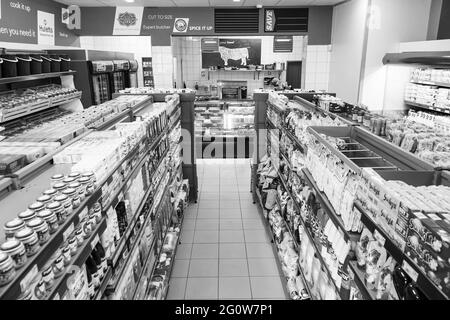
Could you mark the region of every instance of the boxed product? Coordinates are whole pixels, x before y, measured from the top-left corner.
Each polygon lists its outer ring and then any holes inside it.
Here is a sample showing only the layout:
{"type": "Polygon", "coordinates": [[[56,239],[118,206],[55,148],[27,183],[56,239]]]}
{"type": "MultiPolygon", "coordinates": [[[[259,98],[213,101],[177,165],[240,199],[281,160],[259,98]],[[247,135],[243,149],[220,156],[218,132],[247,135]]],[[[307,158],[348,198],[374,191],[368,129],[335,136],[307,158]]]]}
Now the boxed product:
{"type": "Polygon", "coordinates": [[[12,154],[0,154],[0,175],[6,175],[11,174],[23,168],[26,164],[26,158],[24,155],[12,154]]]}

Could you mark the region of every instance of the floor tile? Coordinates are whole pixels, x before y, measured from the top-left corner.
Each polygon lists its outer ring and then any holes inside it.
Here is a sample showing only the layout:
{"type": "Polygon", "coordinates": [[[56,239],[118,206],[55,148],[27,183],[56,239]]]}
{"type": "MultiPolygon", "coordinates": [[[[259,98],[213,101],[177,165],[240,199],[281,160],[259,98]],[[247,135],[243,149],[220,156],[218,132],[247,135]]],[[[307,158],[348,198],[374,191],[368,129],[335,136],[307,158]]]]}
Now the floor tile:
{"type": "Polygon", "coordinates": [[[242,230],[221,230],[220,233],[220,243],[243,243],[244,241],[244,234],[242,230]]]}
{"type": "Polygon", "coordinates": [[[264,230],[265,228],[265,227],[261,219],[262,218],[252,219],[247,219],[243,218],[242,221],[244,230],[264,230]]]}
{"type": "Polygon", "coordinates": [[[220,243],[219,246],[219,255],[220,259],[243,259],[247,257],[246,252],[246,248],[244,243],[220,243]]]}
{"type": "Polygon", "coordinates": [[[279,276],[279,270],[277,264],[277,263],[274,257],[270,258],[248,258],[249,271],[251,276],[262,276],[260,277],[269,276],[279,276]]]}
{"type": "Polygon", "coordinates": [[[202,187],[201,190],[201,194],[208,194],[213,193],[211,194],[216,194],[220,192],[220,187],[218,186],[214,186],[212,187],[202,187]]]}
{"type": "Polygon", "coordinates": [[[237,187],[233,185],[228,185],[230,186],[221,186],[220,188],[220,192],[223,193],[239,193],[239,191],[237,187]]]}
{"type": "Polygon", "coordinates": [[[197,215],[197,219],[218,219],[219,217],[219,209],[202,209],[200,210],[199,210],[197,215]]]}
{"type": "Polygon", "coordinates": [[[187,282],[185,298],[186,299],[196,300],[194,299],[202,300],[209,300],[218,299],[218,278],[189,278],[187,282]]]}
{"type": "Polygon", "coordinates": [[[206,231],[196,230],[194,236],[193,243],[218,243],[219,241],[219,232],[218,230],[206,231]]]}
{"type": "Polygon", "coordinates": [[[246,243],[246,250],[248,258],[273,258],[274,256],[273,244],[260,243],[246,243]]]}
{"type": "Polygon", "coordinates": [[[184,300],[186,288],[187,280],[187,278],[171,278],[170,280],[170,284],[167,297],[167,300],[184,300]]]}
{"type": "Polygon", "coordinates": [[[232,201],[238,201],[239,203],[240,197],[239,193],[222,193],[219,198],[221,202],[232,201]]]}
{"type": "Polygon", "coordinates": [[[218,275],[218,260],[212,259],[195,259],[190,261],[189,274],[189,278],[196,277],[217,277],[218,275]]]}
{"type": "Polygon", "coordinates": [[[219,299],[246,299],[251,298],[251,294],[250,283],[249,278],[245,278],[239,277],[237,278],[233,277],[226,278],[219,278],[219,299]]]}
{"type": "Polygon", "coordinates": [[[195,243],[197,244],[193,244],[192,250],[191,259],[218,259],[219,257],[219,245],[218,243],[212,244],[205,244],[195,243]]]}
{"type": "Polygon", "coordinates": [[[240,201],[242,206],[243,203],[244,205],[248,203],[253,204],[253,194],[250,192],[240,192],[239,195],[240,201]]]}
{"type": "Polygon", "coordinates": [[[186,278],[188,275],[189,270],[189,266],[190,260],[181,260],[175,259],[175,260],[172,272],[172,277],[177,278],[186,278]]]}
{"type": "Polygon", "coordinates": [[[208,209],[218,209],[219,207],[219,201],[218,199],[216,200],[200,200],[199,205],[199,210],[208,209]]]}
{"type": "Polygon", "coordinates": [[[199,231],[206,230],[219,230],[219,219],[200,219],[198,220],[197,221],[195,227],[196,230],[201,230],[199,231]]]}
{"type": "Polygon", "coordinates": [[[196,224],[196,220],[186,220],[185,222],[184,220],[182,227],[183,231],[188,230],[195,230],[196,224]]]}
{"type": "Polygon", "coordinates": [[[242,230],[243,228],[242,220],[240,219],[221,219],[220,222],[220,230],[242,230]]]}
{"type": "Polygon", "coordinates": [[[190,243],[187,244],[183,243],[181,244],[179,244],[177,250],[175,259],[177,260],[186,259],[190,259],[191,255],[192,248],[192,244],[190,243]]]}
{"type": "Polygon", "coordinates": [[[247,209],[241,209],[241,214],[243,219],[256,219],[260,218],[260,214],[256,211],[247,209]]]}
{"type": "Polygon", "coordinates": [[[181,237],[180,241],[183,245],[183,243],[189,244],[187,243],[193,243],[194,235],[194,230],[185,230],[185,231],[181,233],[181,237]]]}
{"type": "Polygon", "coordinates": [[[264,230],[245,230],[245,242],[250,243],[254,242],[259,243],[270,243],[271,241],[270,237],[268,236],[266,231],[262,232],[260,232],[264,230]]]}
{"type": "Polygon", "coordinates": [[[247,259],[223,259],[219,261],[219,277],[247,277],[249,276],[247,259]]]}
{"type": "Polygon", "coordinates": [[[279,276],[277,277],[250,277],[252,295],[254,299],[263,299],[261,298],[272,299],[277,298],[282,299],[286,299],[285,294],[281,280],[279,276]]]}
{"type": "Polygon", "coordinates": [[[220,209],[240,209],[240,204],[239,200],[220,200],[220,209]]]}
{"type": "Polygon", "coordinates": [[[199,201],[206,200],[213,200],[220,199],[220,193],[201,193],[199,199],[201,200],[199,201]]]}

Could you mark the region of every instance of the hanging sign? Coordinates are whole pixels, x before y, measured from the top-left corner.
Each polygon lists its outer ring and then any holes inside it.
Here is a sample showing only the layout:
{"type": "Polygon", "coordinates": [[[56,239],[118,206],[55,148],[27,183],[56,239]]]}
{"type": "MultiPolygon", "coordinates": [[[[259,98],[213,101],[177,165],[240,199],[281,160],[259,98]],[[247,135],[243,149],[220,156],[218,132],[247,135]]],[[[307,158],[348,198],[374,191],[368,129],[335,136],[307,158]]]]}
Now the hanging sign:
{"type": "Polygon", "coordinates": [[[55,46],[55,18],[54,14],[42,11],[38,11],[38,16],[37,14],[38,20],[38,44],[43,45],[48,45],[55,46]]]}
{"type": "Polygon", "coordinates": [[[117,7],[116,10],[114,25],[113,35],[140,35],[143,15],[144,9],[143,7],[117,7]]]}

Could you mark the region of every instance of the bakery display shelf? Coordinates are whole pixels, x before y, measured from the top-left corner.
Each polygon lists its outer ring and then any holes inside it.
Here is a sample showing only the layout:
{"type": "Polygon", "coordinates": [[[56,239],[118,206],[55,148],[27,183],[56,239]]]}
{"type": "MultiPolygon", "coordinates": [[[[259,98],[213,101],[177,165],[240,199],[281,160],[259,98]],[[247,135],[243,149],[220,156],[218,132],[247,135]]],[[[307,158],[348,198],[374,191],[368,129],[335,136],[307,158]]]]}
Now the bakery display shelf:
{"type": "MultiPolygon", "coordinates": [[[[35,275],[44,267],[56,250],[66,241],[68,236],[80,222],[80,216],[87,206],[91,206],[101,198],[101,188],[97,188],[95,192],[84,200],[78,208],[74,211],[51,237],[46,243],[41,246],[39,251],[36,255],[29,257],[26,264],[18,270],[16,270],[16,275],[12,282],[5,286],[0,288],[0,300],[16,300],[21,294],[24,288],[28,288],[35,275]]],[[[24,203],[32,203],[42,192],[42,186],[49,184],[50,177],[57,173],[61,173],[60,166],[55,166],[59,170],[47,170],[33,180],[30,184],[27,189],[23,189],[2,201],[8,200],[8,205],[2,205],[2,211],[13,212],[19,212],[24,203]],[[8,208],[10,203],[14,203],[20,210],[9,210],[8,208]]]]}
{"type": "Polygon", "coordinates": [[[96,293],[92,299],[93,300],[101,300],[108,284],[108,283],[112,276],[112,269],[113,268],[109,267],[101,282],[100,286],[96,293]]]}
{"type": "MultiPolygon", "coordinates": [[[[319,260],[323,270],[325,270],[326,273],[339,295],[340,297],[340,290],[338,286],[336,284],[332,276],[327,264],[326,264],[316,243],[313,236],[310,233],[310,232],[301,215],[301,208],[294,197],[293,196],[290,190],[287,186],[287,184],[282,175],[279,175],[281,181],[288,193],[291,199],[293,199],[294,206],[295,206],[297,211],[300,215],[300,220],[302,225],[303,225],[305,233],[309,239],[314,249],[316,255],[319,260]]],[[[299,263],[299,268],[302,269],[302,268],[299,263]]],[[[308,286],[308,283],[304,284],[308,286]]]]}
{"type": "Polygon", "coordinates": [[[392,241],[383,229],[379,227],[365,211],[362,205],[359,201],[355,201],[355,208],[361,212],[361,221],[367,229],[373,233],[376,232],[385,240],[384,246],[389,253],[417,285],[430,300],[447,300],[449,299],[426,275],[396,244],[392,241]]]}
{"type": "Polygon", "coordinates": [[[348,268],[348,272],[350,276],[355,282],[365,301],[366,300],[377,300],[377,292],[374,290],[368,289],[365,283],[365,281],[364,272],[359,269],[356,261],[349,261],[348,268]]]}
{"type": "Polygon", "coordinates": [[[304,176],[307,183],[312,189],[317,199],[321,206],[328,214],[328,215],[333,222],[336,227],[343,233],[345,241],[356,241],[360,238],[360,234],[347,231],[345,227],[341,217],[338,216],[334,209],[332,205],[325,194],[320,191],[314,179],[308,169],[304,168],[302,170],[304,176]]]}
{"type": "MultiPolygon", "coordinates": [[[[117,248],[109,262],[114,268],[117,263],[118,258],[122,255],[125,245],[128,241],[131,234],[137,222],[141,216],[141,212],[149,196],[153,190],[153,188],[149,187],[146,192],[141,201],[137,209],[132,218],[130,223],[127,227],[117,246],[117,248]]],[[[159,168],[161,164],[167,156],[167,151],[161,159],[156,168],[159,168]]],[[[113,199],[117,197],[121,193],[122,187],[117,194],[113,199]]],[[[139,165],[135,168],[140,168],[143,166],[139,165]]],[[[128,184],[125,182],[124,187],[128,184]]],[[[133,173],[129,176],[133,176],[133,173]]],[[[151,179],[154,177],[152,175],[151,179]]]]}
{"type": "Polygon", "coordinates": [[[48,300],[59,300],[64,296],[68,289],[69,279],[77,269],[81,269],[99,241],[101,236],[106,229],[107,224],[105,215],[87,240],[85,240],[80,248],[79,248],[77,253],[72,259],[71,265],[66,268],[62,276],[56,279],[52,288],[47,297],[48,300]]]}
{"type": "Polygon", "coordinates": [[[445,109],[427,105],[418,103],[416,102],[405,100],[405,104],[409,105],[410,106],[419,108],[427,110],[441,113],[446,114],[450,114],[450,109],[445,109]]]}
{"type": "Polygon", "coordinates": [[[423,85],[437,86],[439,87],[450,88],[450,83],[440,82],[433,81],[417,80],[411,80],[411,83],[423,85]]]}
{"type": "MultiPolygon", "coordinates": [[[[106,288],[106,292],[114,292],[122,277],[123,273],[127,267],[129,260],[133,253],[138,247],[141,237],[142,239],[143,232],[148,221],[148,219],[152,217],[152,212],[156,210],[159,206],[163,198],[162,195],[157,204],[153,203],[152,207],[148,214],[144,219],[142,226],[137,235],[128,254],[119,270],[118,276],[114,276],[114,281],[110,282],[106,288]]],[[[160,180],[154,190],[158,190],[160,187],[160,185],[164,179],[164,177],[169,173],[167,169],[162,176],[160,180]]],[[[162,194],[163,195],[167,191],[168,185],[166,185],[162,194]]]]}
{"type": "Polygon", "coordinates": [[[3,84],[7,84],[21,82],[37,80],[55,78],[64,76],[73,75],[77,72],[75,71],[66,71],[64,72],[43,73],[39,74],[25,76],[11,77],[4,78],[0,78],[0,85],[3,84]]]}

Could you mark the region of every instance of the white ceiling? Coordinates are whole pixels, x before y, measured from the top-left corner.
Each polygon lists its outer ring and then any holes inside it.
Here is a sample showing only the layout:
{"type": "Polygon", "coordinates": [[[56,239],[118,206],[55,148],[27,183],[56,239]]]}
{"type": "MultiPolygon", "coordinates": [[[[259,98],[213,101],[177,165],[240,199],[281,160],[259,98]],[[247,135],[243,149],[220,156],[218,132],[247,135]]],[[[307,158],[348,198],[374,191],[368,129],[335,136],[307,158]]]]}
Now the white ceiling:
{"type": "Polygon", "coordinates": [[[158,7],[220,7],[229,6],[233,7],[250,6],[255,6],[260,3],[264,6],[313,6],[334,5],[343,2],[343,0],[242,0],[239,2],[233,2],[233,0],[137,0],[133,3],[129,3],[124,0],[57,0],[55,1],[69,5],[89,6],[93,7],[102,6],[135,6],[158,7]]]}

